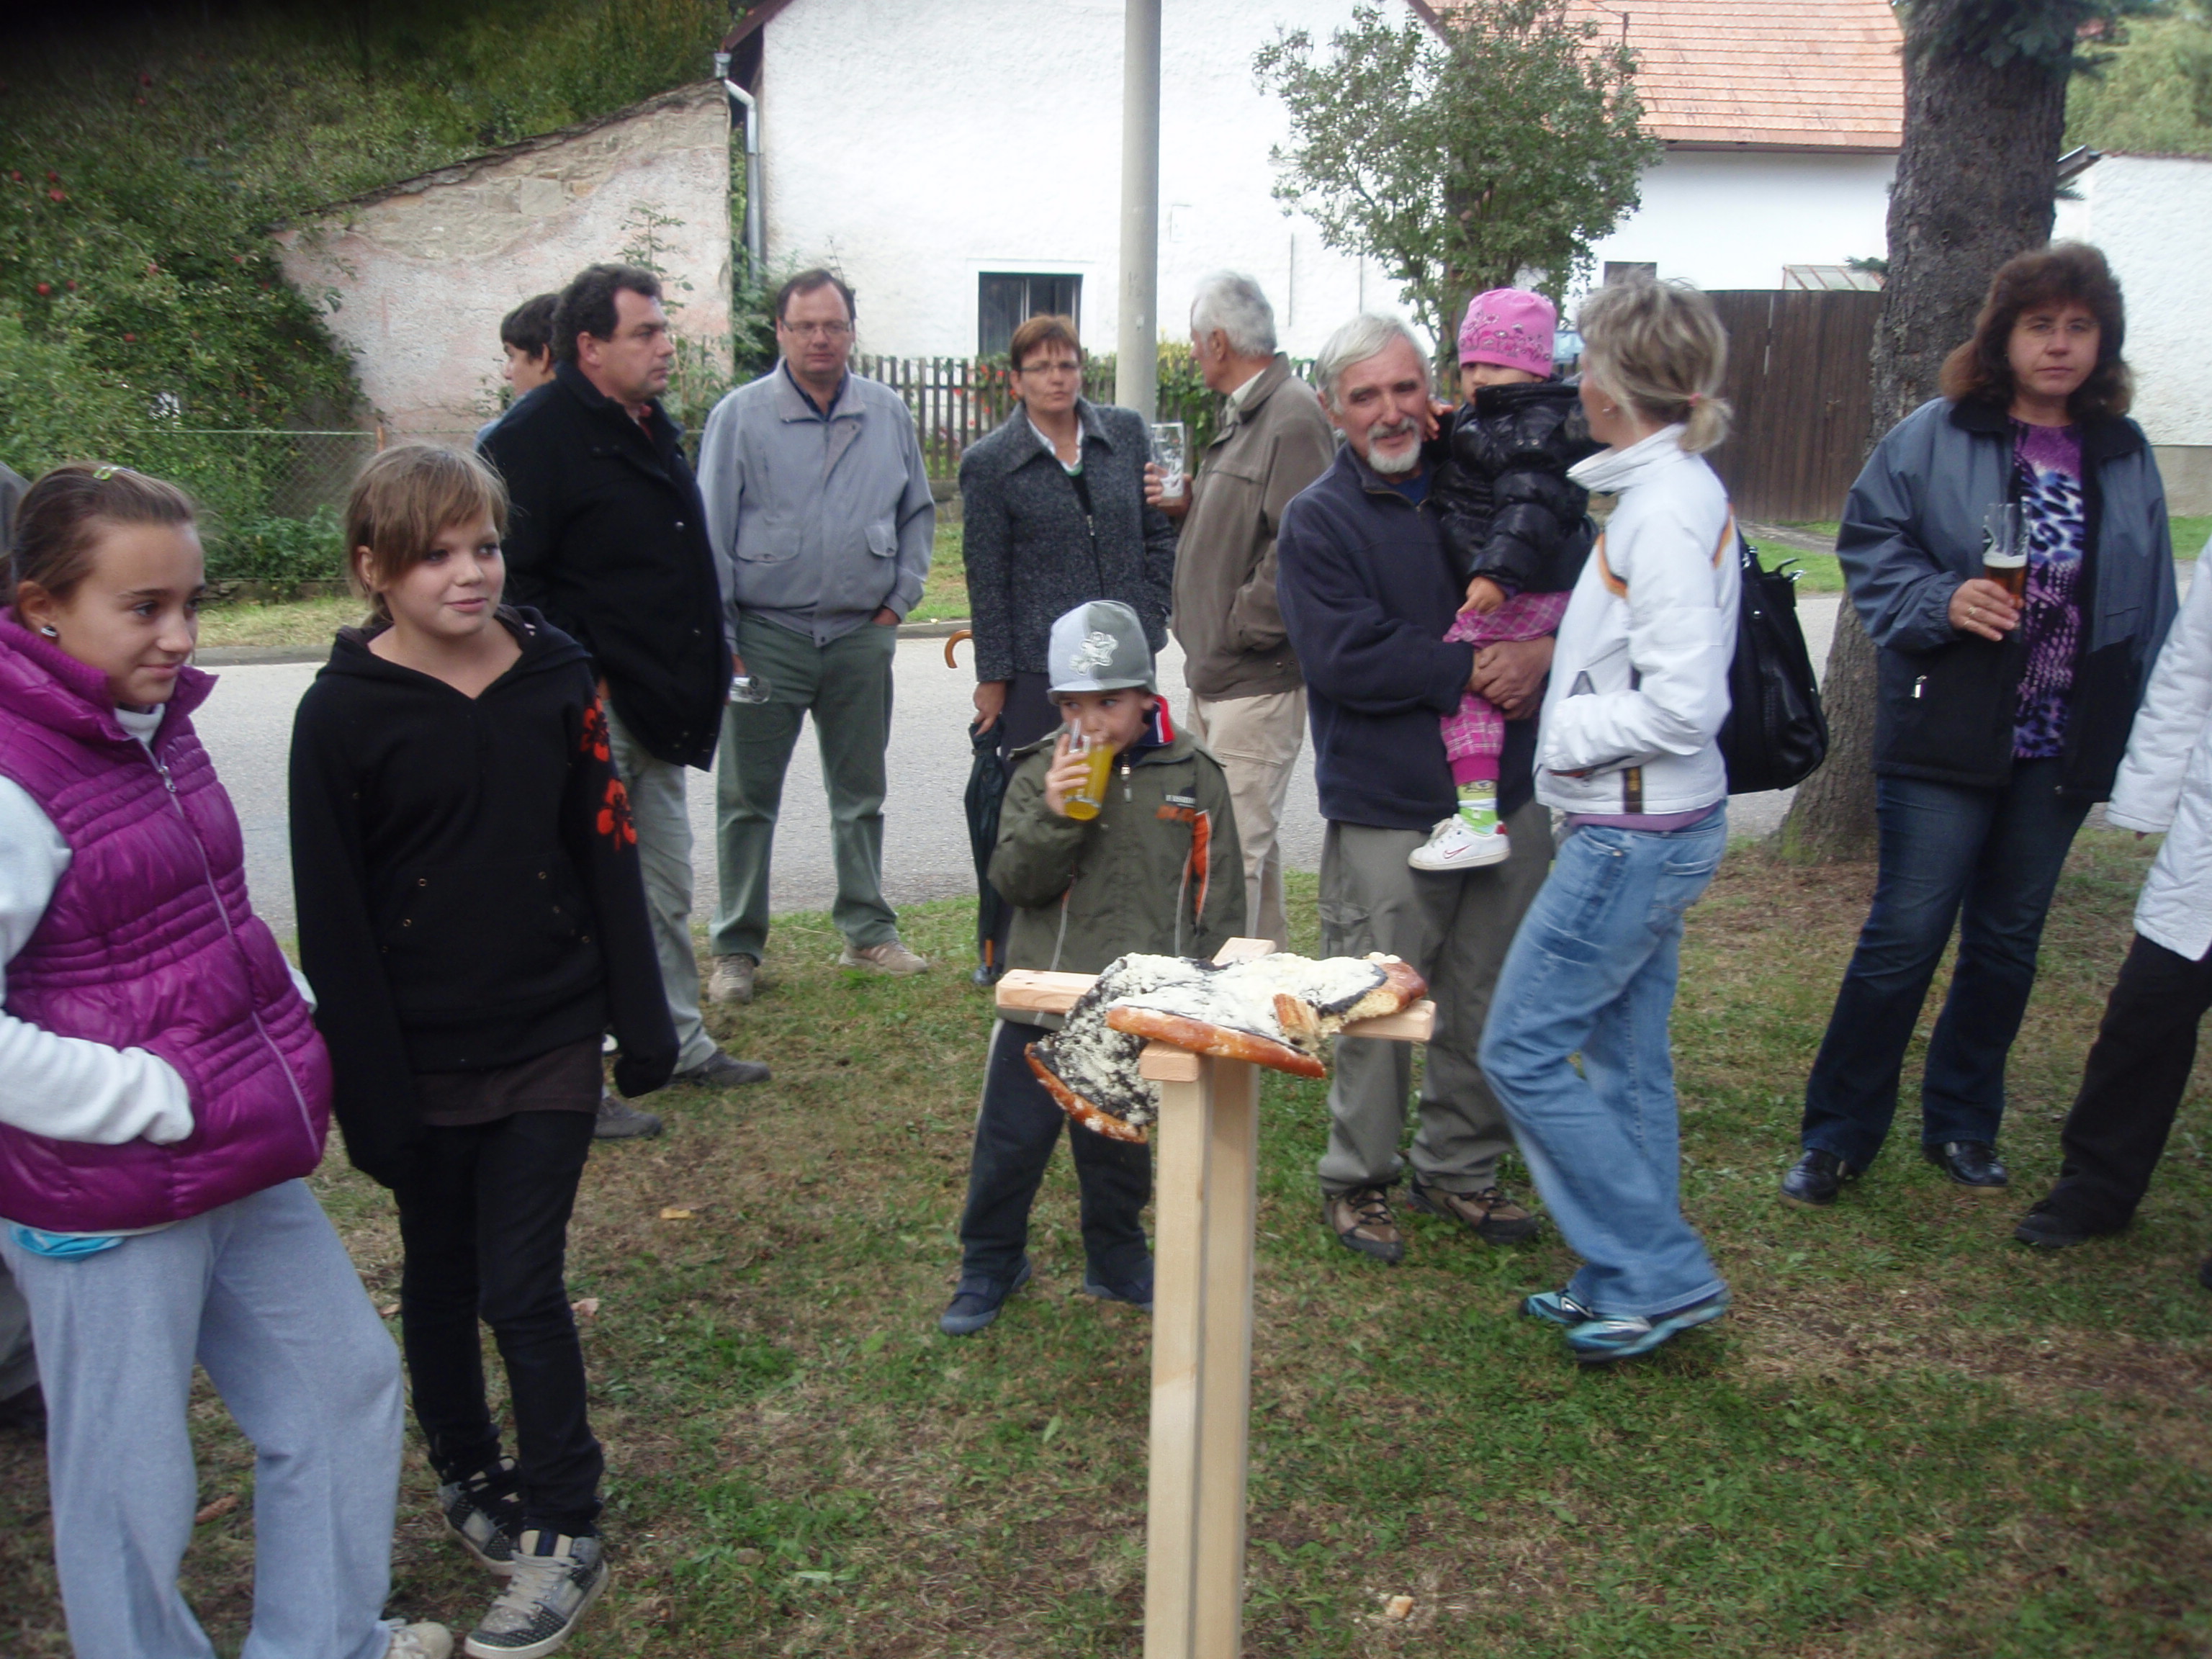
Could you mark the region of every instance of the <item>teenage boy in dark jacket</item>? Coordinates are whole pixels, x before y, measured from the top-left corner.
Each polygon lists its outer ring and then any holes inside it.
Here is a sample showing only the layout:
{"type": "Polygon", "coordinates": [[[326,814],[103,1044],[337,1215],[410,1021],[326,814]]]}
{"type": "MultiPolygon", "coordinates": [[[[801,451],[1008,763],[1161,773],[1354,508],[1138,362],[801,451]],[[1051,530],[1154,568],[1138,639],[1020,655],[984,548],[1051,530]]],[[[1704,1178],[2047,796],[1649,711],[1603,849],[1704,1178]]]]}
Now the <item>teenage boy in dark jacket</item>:
{"type": "MultiPolygon", "coordinates": [[[[632,266],[589,266],[562,291],[553,324],[554,380],[522,398],[482,441],[479,450],[507,481],[512,511],[504,545],[510,604],[532,605],[585,648],[607,696],[613,755],[633,805],[662,982],[680,1047],[676,1081],[720,1088],[764,1079],[766,1067],[724,1054],[705,1031],[699,1010],[699,974],[690,937],[692,845],[682,769],[711,766],[732,666],[702,497],[681,445],[682,430],[659,404],[675,359],[657,278],[632,266]]],[[[601,1136],[653,1133],[658,1121],[610,1100],[601,1136]]]]}
{"type": "MultiPolygon", "coordinates": [[[[1152,656],[1137,613],[1119,601],[1093,600],[1074,608],[1053,623],[1048,653],[1051,695],[1063,714],[1061,731],[1023,750],[1003,807],[1000,839],[988,873],[992,884],[1017,910],[1008,947],[1009,967],[1095,973],[1129,951],[1211,958],[1245,923],[1243,866],[1227,782],[1218,763],[1190,738],[1174,733],[1154,689],[1152,656]],[[1085,763],[1068,750],[1077,732],[1115,754],[1102,811],[1085,819],[1068,811],[1085,763]]],[[[1032,1276],[1026,1252],[1029,1210],[1058,1137],[1063,1114],[1027,1065],[1026,1048],[1036,1032],[1009,1013],[993,1029],[962,1230],[963,1275],[939,1326],[949,1335],[971,1334],[994,1322],[1005,1299],[1032,1276]]],[[[1151,1190],[1149,1147],[1113,1140],[1071,1121],[1067,1128],[1080,1188],[1086,1294],[1150,1308],[1154,1270],[1138,1218],[1151,1190]]]]}

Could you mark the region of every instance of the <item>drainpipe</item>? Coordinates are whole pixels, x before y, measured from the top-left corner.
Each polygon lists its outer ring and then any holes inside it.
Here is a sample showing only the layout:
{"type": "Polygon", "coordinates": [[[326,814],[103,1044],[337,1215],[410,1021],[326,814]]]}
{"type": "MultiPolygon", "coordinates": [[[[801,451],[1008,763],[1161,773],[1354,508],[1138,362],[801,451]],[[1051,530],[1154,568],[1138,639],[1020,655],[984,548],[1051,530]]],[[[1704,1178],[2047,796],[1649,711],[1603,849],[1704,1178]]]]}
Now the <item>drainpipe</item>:
{"type": "Polygon", "coordinates": [[[714,55],[715,73],[730,106],[732,125],[742,126],[745,161],[745,204],[741,237],[748,264],[747,278],[757,284],[761,279],[765,265],[762,209],[762,171],[757,101],[753,95],[729,77],[730,53],[718,51],[714,55]]]}

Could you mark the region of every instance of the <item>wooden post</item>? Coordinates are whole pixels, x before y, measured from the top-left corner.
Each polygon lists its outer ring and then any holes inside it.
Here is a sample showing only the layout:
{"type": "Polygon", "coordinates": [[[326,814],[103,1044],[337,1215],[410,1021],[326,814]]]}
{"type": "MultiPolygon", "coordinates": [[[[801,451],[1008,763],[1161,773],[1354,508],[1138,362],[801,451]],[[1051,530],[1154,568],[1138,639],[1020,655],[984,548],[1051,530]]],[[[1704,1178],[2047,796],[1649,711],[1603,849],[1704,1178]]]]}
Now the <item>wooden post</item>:
{"type": "MultiPolygon", "coordinates": [[[[1144,1659],[1240,1659],[1244,1565],[1256,1197],[1258,1076],[1255,1066],[1150,1042],[1139,1058],[1140,1074],[1161,1085],[1161,1111],[1155,1134],[1155,1270],[1144,1659]]],[[[998,1002],[1003,1007],[1063,1012],[1094,982],[1088,975],[1012,970],[999,982],[998,1002]]],[[[1360,1023],[1344,1035],[1425,1042],[1432,1031],[1434,1006],[1425,1000],[1396,1015],[1360,1023]]],[[[1268,953],[1269,941],[1233,939],[1216,958],[1224,963],[1268,953]]]]}

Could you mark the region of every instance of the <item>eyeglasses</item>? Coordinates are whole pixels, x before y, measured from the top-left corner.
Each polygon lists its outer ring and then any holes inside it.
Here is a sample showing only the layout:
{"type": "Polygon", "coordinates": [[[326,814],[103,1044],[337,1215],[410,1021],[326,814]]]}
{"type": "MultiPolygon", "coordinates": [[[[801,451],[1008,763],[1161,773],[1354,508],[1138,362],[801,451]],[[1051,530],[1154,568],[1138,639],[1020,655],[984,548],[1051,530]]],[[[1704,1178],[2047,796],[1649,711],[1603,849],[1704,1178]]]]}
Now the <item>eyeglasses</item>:
{"type": "Polygon", "coordinates": [[[1060,375],[1080,375],[1081,365],[1073,360],[1061,360],[1049,362],[1033,362],[1026,364],[1018,371],[1023,374],[1044,376],[1060,375]]]}
{"type": "Polygon", "coordinates": [[[853,332],[853,325],[848,322],[807,323],[795,324],[780,321],[776,325],[783,331],[805,340],[819,339],[831,341],[845,337],[853,332]]]}

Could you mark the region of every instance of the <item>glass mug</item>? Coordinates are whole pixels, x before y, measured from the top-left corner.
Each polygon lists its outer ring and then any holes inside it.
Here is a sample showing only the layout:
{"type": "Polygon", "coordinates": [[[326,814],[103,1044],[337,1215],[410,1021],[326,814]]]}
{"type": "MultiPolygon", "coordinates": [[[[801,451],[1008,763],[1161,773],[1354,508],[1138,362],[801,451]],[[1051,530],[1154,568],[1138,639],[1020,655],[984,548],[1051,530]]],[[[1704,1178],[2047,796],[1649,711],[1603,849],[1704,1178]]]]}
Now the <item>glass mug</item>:
{"type": "Polygon", "coordinates": [[[1152,459],[1162,467],[1164,476],[1160,485],[1163,501],[1179,501],[1184,494],[1184,471],[1187,446],[1185,423],[1177,421],[1152,423],[1150,427],[1152,459]]]}
{"type": "Polygon", "coordinates": [[[1079,730],[1070,736],[1067,755],[1086,763],[1085,780],[1065,802],[1066,816],[1078,821],[1095,819],[1103,809],[1115,754],[1110,745],[1094,740],[1079,730]]]}
{"type": "Polygon", "coordinates": [[[1985,510],[1983,576],[2005,588],[2016,605],[2024,599],[2028,551],[2022,507],[2017,502],[1993,504],[1985,510]]]}

